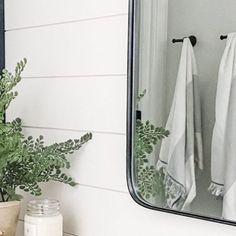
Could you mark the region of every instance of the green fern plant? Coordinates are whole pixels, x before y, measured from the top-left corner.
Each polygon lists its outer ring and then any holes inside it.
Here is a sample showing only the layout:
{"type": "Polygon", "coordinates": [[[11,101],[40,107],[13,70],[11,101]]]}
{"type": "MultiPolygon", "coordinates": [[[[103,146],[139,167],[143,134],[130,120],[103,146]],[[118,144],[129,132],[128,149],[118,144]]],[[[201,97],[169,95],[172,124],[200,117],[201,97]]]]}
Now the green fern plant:
{"type": "MultiPolygon", "coordinates": [[[[164,194],[164,176],[162,172],[157,171],[154,165],[150,164],[150,160],[149,158],[154,149],[154,147],[159,141],[163,139],[169,135],[169,131],[166,130],[162,127],[156,127],[149,122],[151,121],[142,122],[139,118],[136,122],[135,143],[134,154],[135,158],[136,174],[136,178],[138,190],[139,195],[146,200],[148,200],[152,197],[161,196],[161,198],[164,194]]],[[[138,103],[146,95],[146,89],[138,97],[138,103]]]]}
{"type": "Polygon", "coordinates": [[[15,99],[18,93],[12,90],[21,80],[21,74],[24,69],[27,62],[25,58],[17,64],[14,74],[4,69],[0,79],[0,202],[15,200],[19,200],[21,196],[17,194],[17,190],[21,189],[33,195],[38,196],[42,194],[39,184],[40,183],[51,181],[58,181],[73,186],[78,184],[69,176],[63,171],[70,168],[70,163],[67,156],[78,150],[87,142],[92,138],[92,134],[88,133],[84,135],[79,139],[69,140],[59,143],[55,143],[51,145],[44,145],[43,136],[39,136],[36,140],[32,136],[25,138],[22,129],[22,122],[20,118],[17,118],[10,122],[5,122],[5,113],[13,99],[15,99]]]}

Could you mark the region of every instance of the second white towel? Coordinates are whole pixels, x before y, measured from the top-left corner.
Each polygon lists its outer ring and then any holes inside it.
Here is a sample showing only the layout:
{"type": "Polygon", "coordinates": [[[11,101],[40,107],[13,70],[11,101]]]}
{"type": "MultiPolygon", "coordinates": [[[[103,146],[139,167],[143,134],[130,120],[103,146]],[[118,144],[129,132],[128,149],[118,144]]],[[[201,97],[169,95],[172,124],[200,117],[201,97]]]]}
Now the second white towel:
{"type": "Polygon", "coordinates": [[[232,33],[228,35],[226,47],[220,64],[216,98],[215,124],[213,132],[212,143],[212,149],[211,170],[212,182],[209,189],[213,195],[223,197],[223,218],[236,221],[236,33],[232,33]]]}

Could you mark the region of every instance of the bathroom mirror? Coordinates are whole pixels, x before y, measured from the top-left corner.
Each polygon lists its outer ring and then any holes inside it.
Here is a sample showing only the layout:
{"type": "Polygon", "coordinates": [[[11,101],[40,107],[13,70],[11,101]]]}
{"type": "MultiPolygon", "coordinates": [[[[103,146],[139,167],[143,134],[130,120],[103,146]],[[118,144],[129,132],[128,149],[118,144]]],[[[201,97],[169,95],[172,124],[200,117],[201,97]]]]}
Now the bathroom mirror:
{"type": "Polygon", "coordinates": [[[128,105],[127,140],[127,171],[129,190],[135,201],[147,208],[229,224],[236,225],[236,79],[236,17],[235,13],[236,5],[236,0],[169,0],[132,0],[130,4],[129,49],[128,105]]]}

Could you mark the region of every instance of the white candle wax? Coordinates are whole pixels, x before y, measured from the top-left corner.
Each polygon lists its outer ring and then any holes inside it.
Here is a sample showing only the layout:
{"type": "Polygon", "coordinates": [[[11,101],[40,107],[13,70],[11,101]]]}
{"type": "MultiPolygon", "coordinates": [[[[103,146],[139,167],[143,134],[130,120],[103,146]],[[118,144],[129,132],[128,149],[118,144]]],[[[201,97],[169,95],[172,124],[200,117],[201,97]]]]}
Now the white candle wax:
{"type": "Polygon", "coordinates": [[[29,202],[27,210],[27,214],[25,215],[24,232],[24,236],[62,236],[63,234],[63,218],[59,211],[59,204],[57,201],[53,200],[38,200],[40,201],[35,201],[29,202]]]}

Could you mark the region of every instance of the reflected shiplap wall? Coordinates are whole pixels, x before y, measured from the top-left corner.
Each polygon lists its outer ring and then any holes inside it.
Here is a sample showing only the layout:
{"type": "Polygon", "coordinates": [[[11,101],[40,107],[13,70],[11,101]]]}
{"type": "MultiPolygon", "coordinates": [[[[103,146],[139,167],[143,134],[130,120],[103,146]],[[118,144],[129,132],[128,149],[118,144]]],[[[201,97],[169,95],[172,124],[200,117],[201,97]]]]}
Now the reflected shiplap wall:
{"type": "MultiPolygon", "coordinates": [[[[231,236],[235,234],[236,230],[232,227],[147,210],[135,204],[128,193],[125,177],[125,138],[126,96],[126,65],[128,4],[128,0],[37,0],[6,0],[6,66],[12,69],[17,61],[23,57],[27,57],[29,61],[21,84],[18,88],[20,95],[13,103],[6,118],[11,119],[17,116],[23,117],[26,135],[45,135],[47,143],[80,136],[87,131],[93,131],[94,139],[72,158],[73,166],[71,173],[82,184],[78,187],[73,189],[63,185],[54,183],[43,186],[45,196],[59,199],[62,203],[62,209],[65,219],[65,236],[77,235],[82,236],[129,236],[160,235],[165,236],[174,235],[178,236],[189,235],[224,235],[231,236]]],[[[23,221],[19,221],[18,236],[23,236],[23,221]]],[[[21,216],[22,220],[25,207],[25,202],[29,197],[25,196],[21,216]]]]}

